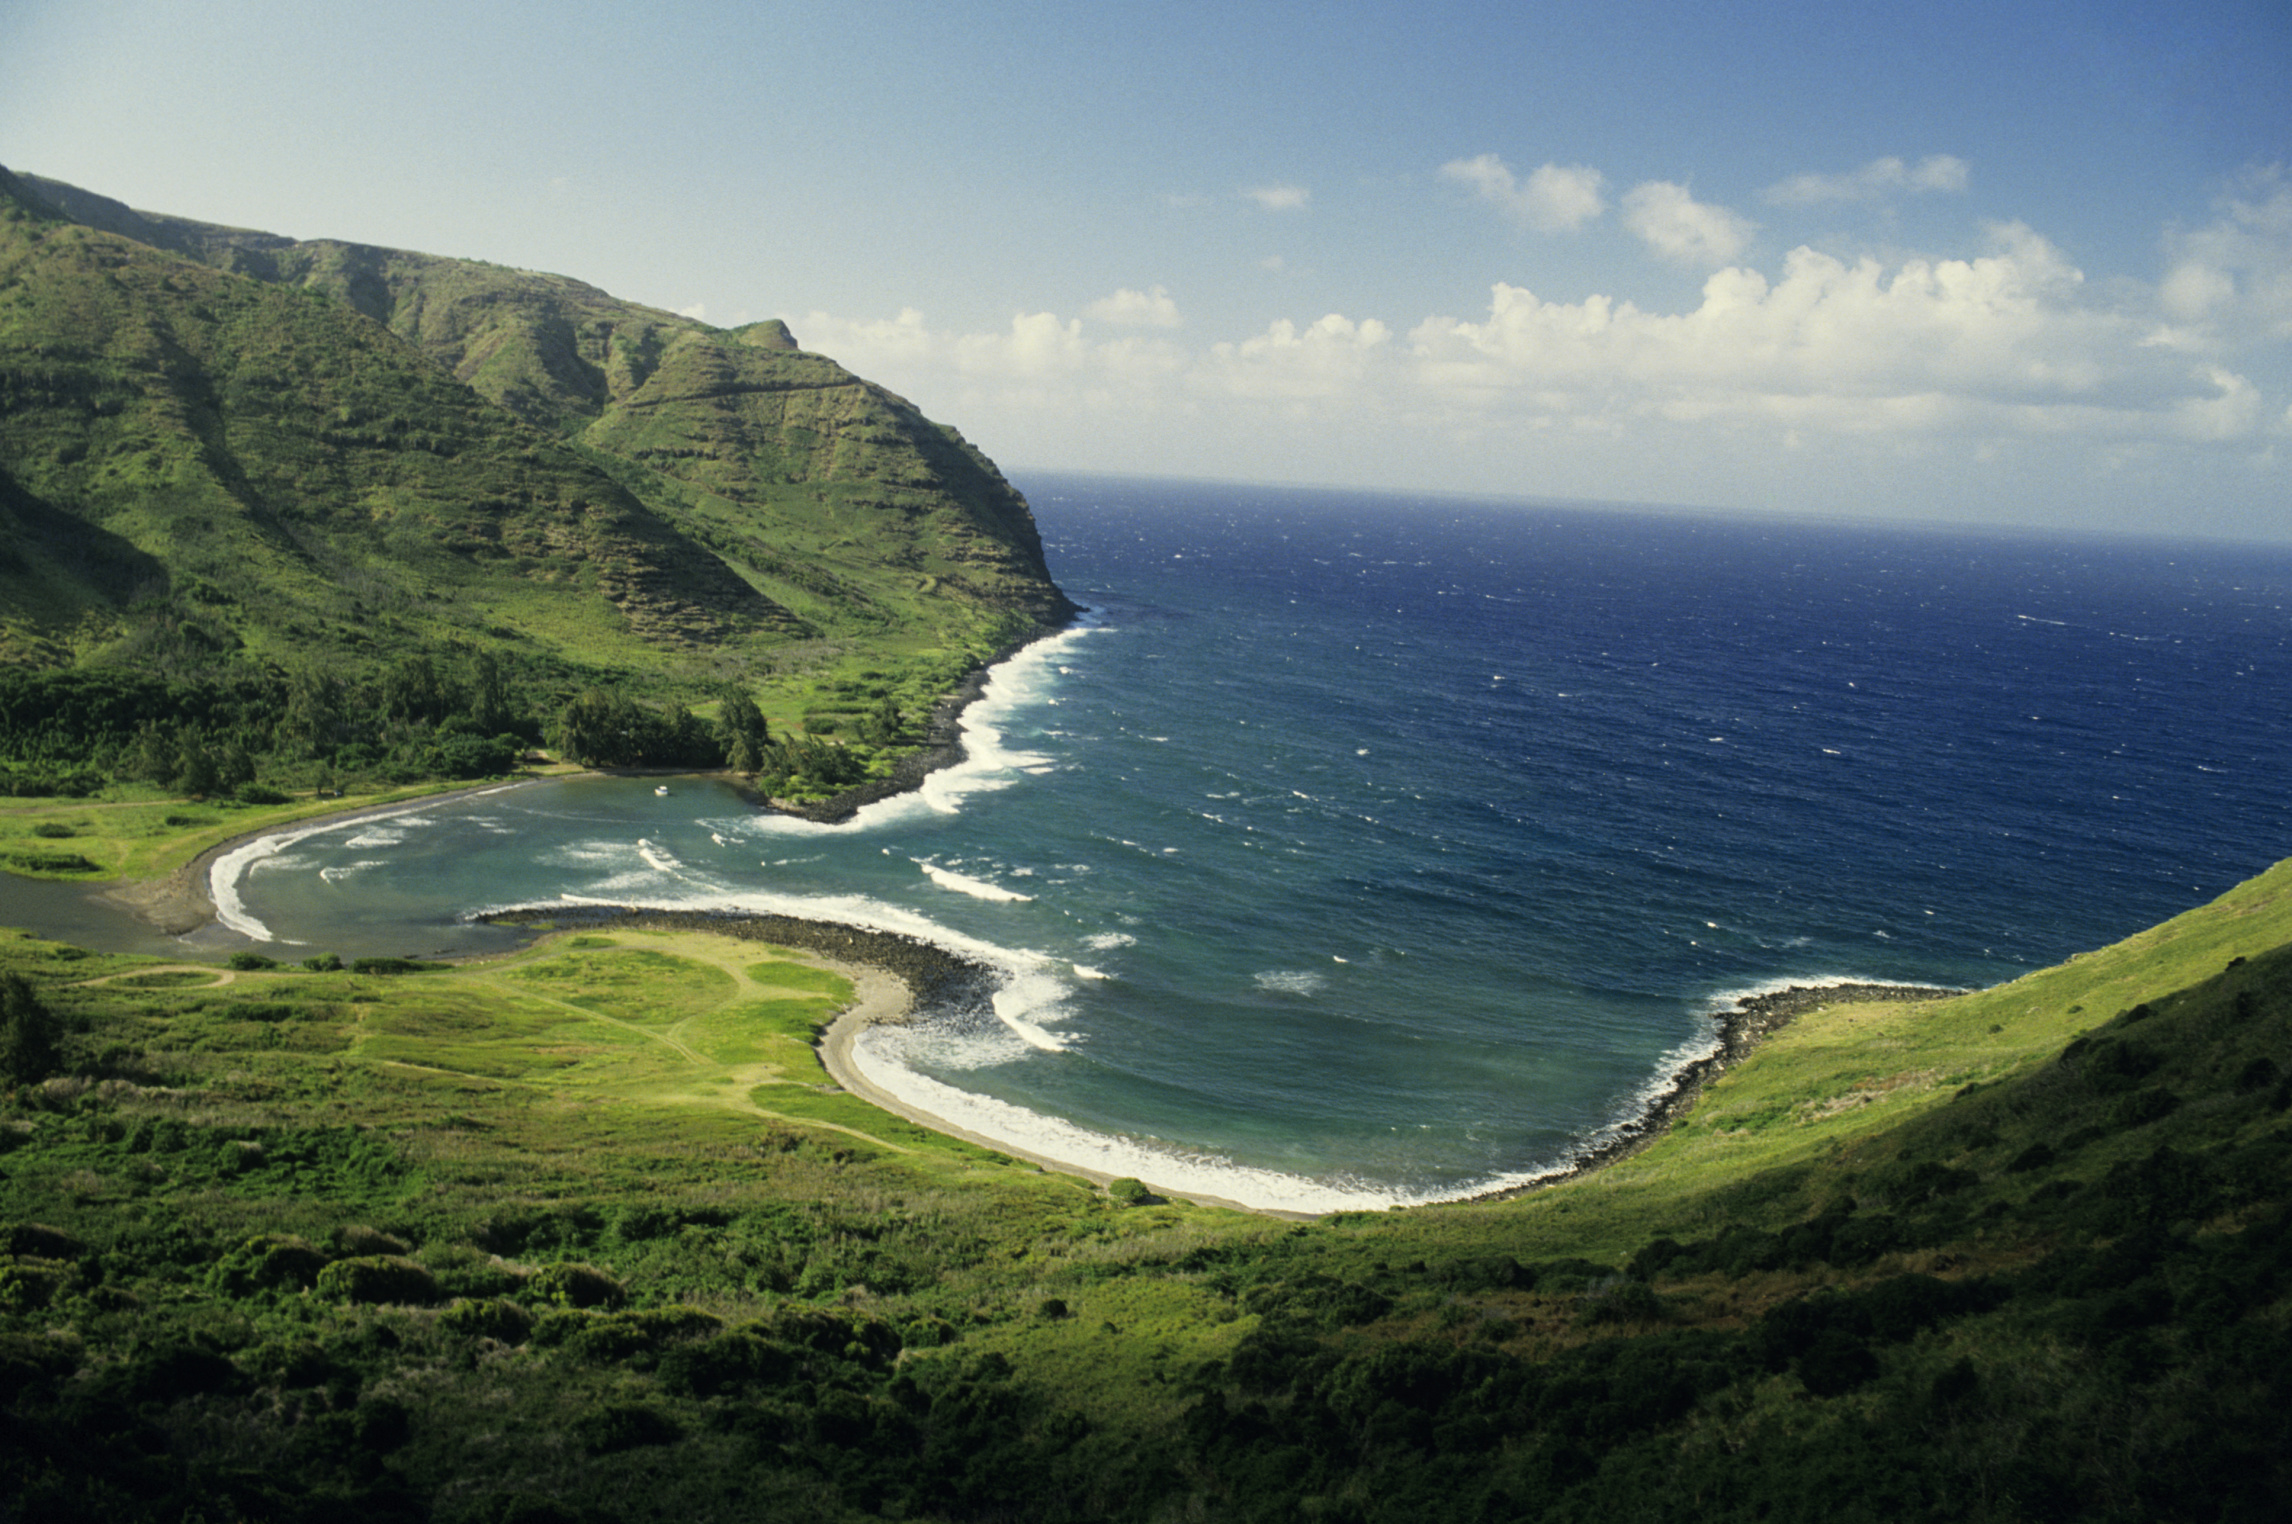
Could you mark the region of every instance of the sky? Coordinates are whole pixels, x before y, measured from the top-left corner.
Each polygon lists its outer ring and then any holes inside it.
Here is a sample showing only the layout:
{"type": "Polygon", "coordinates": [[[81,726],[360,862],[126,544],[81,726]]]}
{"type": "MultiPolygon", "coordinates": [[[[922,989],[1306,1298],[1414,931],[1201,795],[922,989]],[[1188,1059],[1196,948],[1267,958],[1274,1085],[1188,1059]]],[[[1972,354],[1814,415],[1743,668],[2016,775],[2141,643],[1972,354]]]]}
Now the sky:
{"type": "Polygon", "coordinates": [[[1013,474],[1063,470],[2246,539],[2292,540],[2292,7],[2283,0],[2028,0],[1887,7],[1654,0],[1267,4],[668,0],[640,8],[581,0],[337,5],[326,0],[11,0],[0,12],[0,162],[158,211],[307,238],[332,237],[557,272],[721,326],[780,316],[802,341],[955,426],[1013,474]]]}

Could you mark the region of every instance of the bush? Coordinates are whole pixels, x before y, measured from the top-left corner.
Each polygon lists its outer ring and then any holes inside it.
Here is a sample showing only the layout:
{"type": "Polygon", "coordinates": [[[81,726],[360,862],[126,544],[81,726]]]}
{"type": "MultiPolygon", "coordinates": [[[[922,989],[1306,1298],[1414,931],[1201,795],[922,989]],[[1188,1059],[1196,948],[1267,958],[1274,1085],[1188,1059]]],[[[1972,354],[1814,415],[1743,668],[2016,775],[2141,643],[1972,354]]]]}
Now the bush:
{"type": "Polygon", "coordinates": [[[532,1332],[534,1319],[525,1309],[505,1299],[459,1299],[440,1317],[438,1325],[442,1332],[467,1340],[490,1339],[509,1345],[523,1344],[532,1332]]]}
{"type": "Polygon", "coordinates": [[[620,1282],[592,1266],[578,1263],[559,1263],[543,1267],[527,1280],[527,1293],[559,1307],[581,1309],[618,1307],[627,1295],[620,1282]]]}
{"type": "Polygon", "coordinates": [[[227,961],[227,967],[237,971],[259,971],[275,969],[280,966],[279,961],[249,950],[242,950],[232,954],[227,961]]]}
{"type": "Polygon", "coordinates": [[[210,1284],[229,1295],[240,1296],[257,1289],[272,1290],[303,1289],[316,1285],[327,1266],[327,1256],[305,1241],[283,1235],[258,1235],[248,1239],[216,1264],[210,1274],[210,1284]]]}
{"type": "Polygon", "coordinates": [[[274,788],[254,783],[241,785],[236,792],[237,799],[242,803],[250,805],[267,806],[283,805],[291,802],[290,796],[274,788]]]}
{"type": "Polygon", "coordinates": [[[401,1257],[376,1255],[340,1260],[326,1266],[316,1279],[319,1294],[350,1303],[432,1305],[439,1297],[438,1287],[431,1273],[419,1264],[401,1257]]]}
{"type": "Polygon", "coordinates": [[[682,1430],[671,1418],[652,1408],[634,1403],[612,1403],[582,1416],[573,1425],[574,1437],[592,1453],[612,1453],[641,1447],[670,1444],[682,1437],[682,1430]]]}

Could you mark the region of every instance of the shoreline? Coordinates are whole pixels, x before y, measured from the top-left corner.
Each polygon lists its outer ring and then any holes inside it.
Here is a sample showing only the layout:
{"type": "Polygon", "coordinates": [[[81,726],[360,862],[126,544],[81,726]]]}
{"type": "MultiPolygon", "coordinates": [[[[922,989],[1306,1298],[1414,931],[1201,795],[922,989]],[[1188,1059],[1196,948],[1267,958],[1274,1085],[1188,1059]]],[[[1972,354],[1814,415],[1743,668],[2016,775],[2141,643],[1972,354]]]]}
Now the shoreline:
{"type": "MultiPolygon", "coordinates": [[[[514,926],[545,920],[554,934],[570,931],[657,930],[705,933],[785,946],[814,956],[854,983],[854,998],[819,1032],[814,1048],[834,1084],[873,1106],[928,1130],[1052,1172],[1081,1178],[1103,1188],[1117,1176],[967,1129],[891,1094],[867,1078],[853,1059],[853,1047],[862,1031],[876,1024],[905,1024],[915,1019],[919,1005],[990,997],[995,977],[990,968],[918,938],[841,923],[760,912],[653,909],[631,906],[579,906],[495,912],[477,919],[487,924],[514,926]]],[[[1197,1204],[1290,1220],[1311,1221],[1316,1214],[1261,1208],[1209,1193],[1159,1191],[1197,1204]]]]}
{"type": "Polygon", "coordinates": [[[238,833],[198,853],[188,862],[160,878],[119,881],[104,887],[88,886],[88,897],[133,916],[167,936],[186,938],[216,922],[218,913],[209,888],[213,864],[222,857],[259,840],[289,832],[339,829],[368,819],[541,780],[535,777],[492,780],[387,802],[325,811],[238,833]]]}
{"type": "MultiPolygon", "coordinates": [[[[545,920],[552,929],[628,927],[702,931],[783,945],[815,956],[854,983],[854,998],[820,1033],[814,1045],[832,1082],[871,1105],[937,1133],[1103,1186],[1116,1176],[966,1129],[888,1092],[861,1073],[853,1049],[869,1025],[915,1021],[919,1010],[990,1000],[996,976],[987,966],[917,938],[858,926],[758,912],[692,911],[601,905],[495,912],[470,918],[477,923],[510,926],[545,920]]],[[[1714,1079],[1803,1012],[1840,1001],[1904,1001],[1946,998],[1965,991],[1931,986],[1851,981],[1786,987],[1739,997],[1716,1015],[1715,1050],[1682,1065],[1638,1112],[1603,1126],[1551,1172],[1515,1185],[1416,1203],[1424,1207],[1509,1201],[1587,1175],[1645,1149],[1688,1109],[1714,1079]]],[[[291,832],[313,834],[541,780],[529,777],[484,782],[378,803],[320,812],[233,835],[162,878],[91,887],[87,897],[180,940],[220,924],[210,886],[216,862],[255,841],[291,832]]],[[[592,769],[553,776],[680,776],[721,780],[760,810],[830,824],[847,822],[867,805],[914,791],[933,773],[966,760],[961,716],[984,692],[995,666],[1059,629],[1013,648],[970,674],[933,711],[923,749],[901,758],[894,773],[808,806],[761,799],[732,773],[653,769],[592,769]]],[[[1329,1214],[1253,1206],[1215,1195],[1156,1187],[1161,1193],[1205,1205],[1300,1221],[1329,1214]]]]}
{"type": "MultiPolygon", "coordinates": [[[[744,800],[760,810],[826,824],[845,824],[867,805],[916,791],[931,774],[966,760],[961,716],[982,696],[995,668],[1035,643],[1068,631],[1088,611],[1077,605],[1065,620],[995,655],[966,676],[934,705],[921,749],[898,760],[890,777],[875,779],[809,805],[781,802],[760,796],[729,769],[590,768],[548,777],[645,776],[713,778],[726,783],[744,800]]],[[[237,834],[199,853],[191,861],[160,878],[122,881],[88,889],[88,899],[131,916],[168,937],[187,938],[217,922],[217,909],[209,889],[213,864],[221,857],[262,838],[304,828],[333,829],[396,810],[542,780],[539,776],[490,780],[387,803],[326,811],[237,834]]]]}
{"type": "MultiPolygon", "coordinates": [[[[854,998],[820,1033],[814,1045],[831,1080],[845,1091],[921,1127],[1103,1187],[1116,1177],[1109,1173],[973,1131],[887,1092],[866,1077],[853,1058],[854,1043],[870,1025],[911,1023],[932,1004],[990,996],[995,975],[987,966],[918,938],[851,925],[761,912],[653,909],[631,906],[580,906],[498,912],[479,918],[490,925],[546,920],[553,931],[614,929],[696,931],[774,943],[817,955],[855,983],[854,998]]],[[[1904,1002],[1951,998],[1967,990],[1936,986],[1846,981],[1816,985],[1792,985],[1739,997],[1717,1015],[1717,1050],[1686,1064],[1638,1114],[1609,1125],[1605,1139],[1551,1173],[1515,1186],[1416,1203],[1417,1208],[1491,1203],[1515,1199],[1594,1173],[1653,1144],[1723,1071],[1740,1062],[1799,1015],[1839,1001],[1904,1002]]],[[[1332,1215],[1252,1205],[1220,1196],[1147,1183],[1157,1193],[1200,1204],[1285,1220],[1308,1221],[1332,1215]]]]}
{"type": "Polygon", "coordinates": [[[1590,1174],[1641,1151],[1659,1139],[1724,1071],[1748,1057],[1762,1042],[1802,1014],[1842,1001],[1862,1003],[1918,1001],[1951,998],[1970,992],[1960,988],[1857,981],[1813,985],[1792,985],[1738,997],[1731,1005],[1715,1013],[1717,1050],[1685,1064],[1667,1085],[1638,1114],[1603,1129],[1609,1136],[1551,1173],[1523,1183],[1431,1204],[1484,1204],[1516,1199],[1590,1174]]]}

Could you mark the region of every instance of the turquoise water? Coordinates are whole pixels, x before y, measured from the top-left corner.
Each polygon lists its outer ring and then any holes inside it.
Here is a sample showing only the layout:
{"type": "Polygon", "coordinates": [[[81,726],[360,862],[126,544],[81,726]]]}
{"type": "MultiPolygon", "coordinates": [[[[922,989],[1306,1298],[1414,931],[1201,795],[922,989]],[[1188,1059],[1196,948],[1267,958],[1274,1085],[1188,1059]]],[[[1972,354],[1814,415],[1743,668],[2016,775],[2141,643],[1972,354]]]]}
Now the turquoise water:
{"type": "Polygon", "coordinates": [[[477,947],[503,936],[465,919],[488,908],[573,901],[756,909],[860,922],[943,941],[999,971],[994,1002],[863,1038],[859,1062],[877,1082],[978,1132],[1165,1186],[1303,1210],[1378,1205],[1486,1190],[1563,1164],[1708,1048],[1713,1010],[1745,990],[1838,977],[1985,985],[2127,933],[2211,896],[2291,851],[2292,552],[1892,531],[1205,486],[1027,479],[1060,581],[1093,615],[1005,664],[970,716],[970,761],[838,828],[755,814],[714,784],[591,779],[529,785],[255,847],[225,873],[228,918],[245,936],[349,954],[477,947]]]}

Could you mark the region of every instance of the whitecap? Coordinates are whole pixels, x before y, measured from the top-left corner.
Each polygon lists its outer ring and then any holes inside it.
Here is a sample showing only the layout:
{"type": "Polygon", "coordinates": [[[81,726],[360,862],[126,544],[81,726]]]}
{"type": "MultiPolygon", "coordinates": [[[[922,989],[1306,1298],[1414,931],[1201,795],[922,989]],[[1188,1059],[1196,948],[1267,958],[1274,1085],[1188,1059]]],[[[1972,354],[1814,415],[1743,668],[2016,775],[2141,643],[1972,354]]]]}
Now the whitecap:
{"type": "Polygon", "coordinates": [[[918,862],[918,866],[929,879],[941,888],[982,900],[994,902],[1030,902],[1033,896],[1006,889],[984,880],[957,873],[928,862],[918,862]]]}
{"type": "Polygon", "coordinates": [[[1304,996],[1313,994],[1326,985],[1326,976],[1316,972],[1291,970],[1270,970],[1254,974],[1254,981],[1259,988],[1272,992],[1304,996]]]}
{"type": "Polygon", "coordinates": [[[1136,937],[1127,933],[1117,932],[1104,932],[1091,935],[1084,939],[1086,946],[1099,951],[1107,951],[1136,944],[1136,937]]]}

